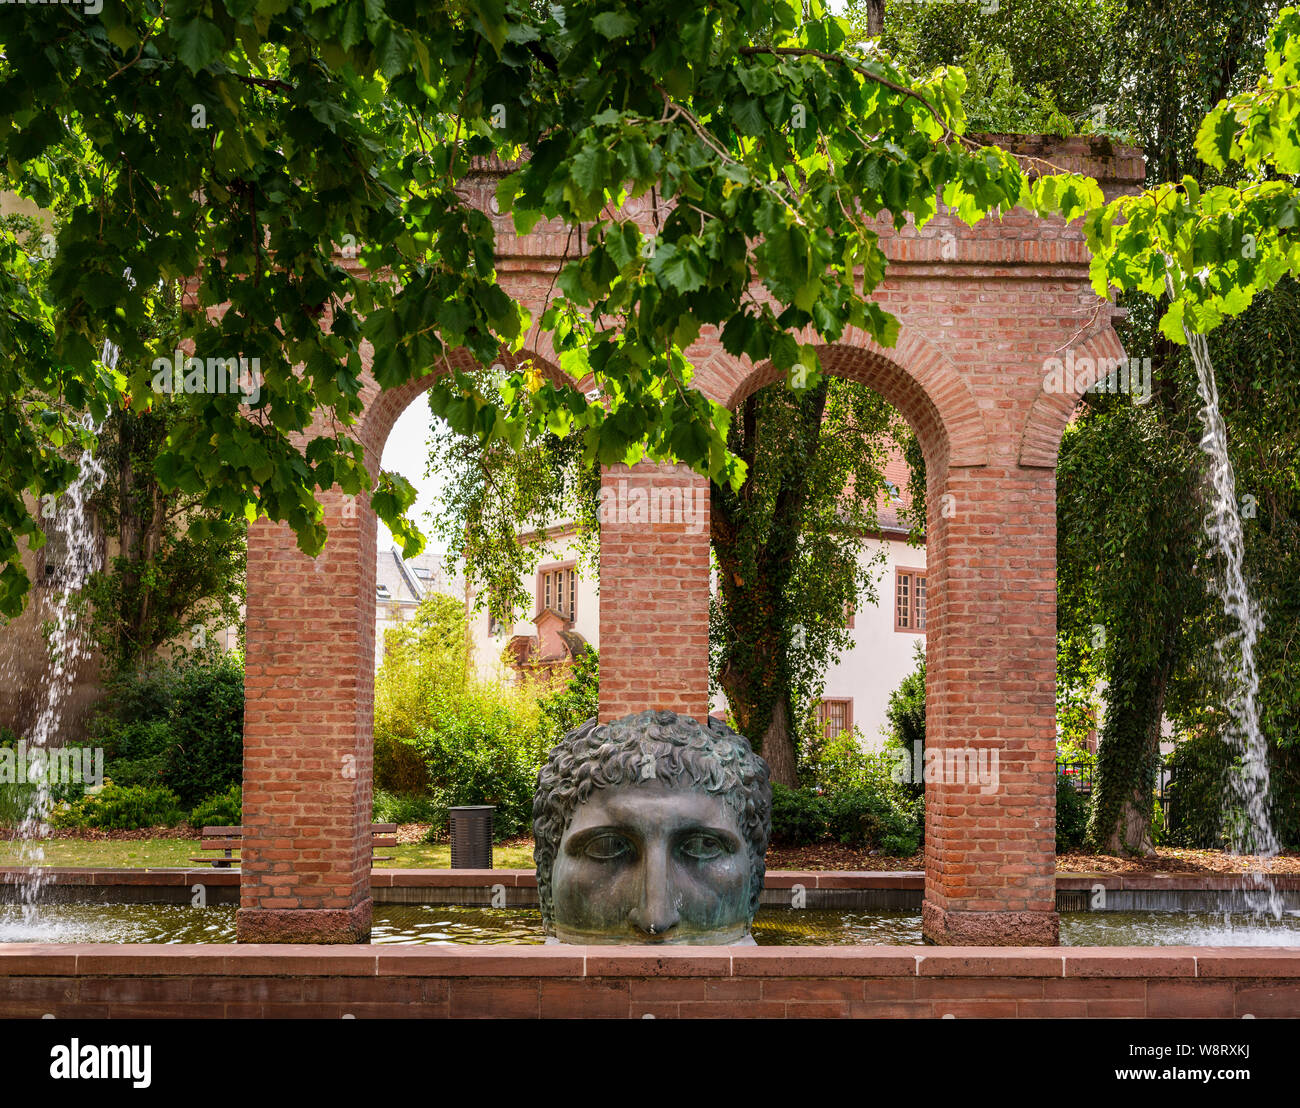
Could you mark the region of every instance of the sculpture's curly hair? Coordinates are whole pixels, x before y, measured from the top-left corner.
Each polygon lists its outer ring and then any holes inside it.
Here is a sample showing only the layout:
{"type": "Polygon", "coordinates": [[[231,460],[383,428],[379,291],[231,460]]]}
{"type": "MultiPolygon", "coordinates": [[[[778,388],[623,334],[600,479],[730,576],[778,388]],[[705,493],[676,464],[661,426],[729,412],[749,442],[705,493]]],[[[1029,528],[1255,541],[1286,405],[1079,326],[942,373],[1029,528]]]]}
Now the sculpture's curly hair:
{"type": "Polygon", "coordinates": [[[679,783],[721,796],[737,815],[750,854],[751,870],[750,897],[752,915],[757,909],[762,890],[771,817],[771,788],[767,763],[753,752],[747,739],[712,717],[703,725],[693,718],[666,711],[645,711],[601,725],[593,718],[564,736],[539,772],[533,811],[533,824],[539,900],[546,934],[553,934],[552,874],[561,839],[576,809],[588,799],[594,789],[631,785],[641,779],[643,759],[648,755],[655,758],[656,777],[672,788],[679,783]]]}

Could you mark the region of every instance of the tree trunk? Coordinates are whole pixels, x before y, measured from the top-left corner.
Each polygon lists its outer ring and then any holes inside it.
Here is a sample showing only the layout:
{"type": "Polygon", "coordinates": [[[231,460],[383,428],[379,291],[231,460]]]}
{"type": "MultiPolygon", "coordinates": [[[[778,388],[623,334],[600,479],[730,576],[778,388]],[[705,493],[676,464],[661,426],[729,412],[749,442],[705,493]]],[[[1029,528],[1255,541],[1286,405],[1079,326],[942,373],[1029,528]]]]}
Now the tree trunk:
{"type": "Polygon", "coordinates": [[[1108,839],[1103,846],[1103,853],[1119,856],[1151,856],[1156,853],[1153,841],[1151,825],[1151,807],[1149,791],[1139,785],[1121,803],[1119,816],[1108,839]]]}
{"type": "Polygon", "coordinates": [[[867,28],[869,36],[876,37],[882,34],[885,14],[886,0],[867,0],[867,28]]]}
{"type": "Polygon", "coordinates": [[[1090,838],[1103,853],[1123,856],[1152,856],[1155,852],[1152,828],[1153,794],[1159,763],[1159,746],[1165,696],[1173,659],[1174,643],[1167,639],[1158,665],[1144,667],[1117,665],[1113,684],[1107,695],[1108,705],[1099,749],[1090,838]]]}
{"type": "Polygon", "coordinates": [[[755,733],[758,700],[761,694],[747,684],[744,675],[735,667],[725,664],[719,674],[719,681],[740,731],[769,765],[772,781],[793,788],[798,788],[797,764],[790,724],[790,713],[787,700],[782,696],[778,695],[766,726],[761,734],[755,733]]]}
{"type": "MultiPolygon", "coordinates": [[[[738,494],[715,483],[711,487],[711,542],[717,562],[719,596],[722,601],[722,645],[718,679],[739,728],[769,765],[773,782],[797,788],[797,754],[791,732],[792,690],[788,650],[792,625],[798,620],[789,587],[797,562],[801,516],[809,494],[807,464],[793,466],[777,485],[769,524],[764,526],[762,505],[754,505],[754,473],[760,435],[757,393],[744,401],[733,429],[732,446],[749,466],[749,475],[738,494]]],[[[809,457],[817,450],[827,399],[827,384],[824,379],[801,403],[799,436],[809,457]]]]}
{"type": "Polygon", "coordinates": [[[791,788],[798,788],[798,782],[793,739],[791,732],[788,707],[783,699],[778,701],[773,711],[770,723],[761,739],[761,755],[769,766],[772,781],[791,788]]]}

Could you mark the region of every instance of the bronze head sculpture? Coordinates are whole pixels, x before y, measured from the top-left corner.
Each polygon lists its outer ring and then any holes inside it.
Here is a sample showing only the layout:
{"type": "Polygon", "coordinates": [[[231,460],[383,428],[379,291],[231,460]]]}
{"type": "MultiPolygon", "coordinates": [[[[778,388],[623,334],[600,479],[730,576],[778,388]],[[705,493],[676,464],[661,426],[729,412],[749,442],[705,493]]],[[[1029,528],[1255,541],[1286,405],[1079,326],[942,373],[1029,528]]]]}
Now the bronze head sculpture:
{"type": "Polygon", "coordinates": [[[593,719],[565,735],[539,773],[533,816],[539,898],[545,932],[563,942],[594,944],[635,943],[729,944],[746,941],[762,890],[771,815],[769,768],[743,737],[712,717],[705,723],[667,711],[647,711],[600,725],[593,719]]]}

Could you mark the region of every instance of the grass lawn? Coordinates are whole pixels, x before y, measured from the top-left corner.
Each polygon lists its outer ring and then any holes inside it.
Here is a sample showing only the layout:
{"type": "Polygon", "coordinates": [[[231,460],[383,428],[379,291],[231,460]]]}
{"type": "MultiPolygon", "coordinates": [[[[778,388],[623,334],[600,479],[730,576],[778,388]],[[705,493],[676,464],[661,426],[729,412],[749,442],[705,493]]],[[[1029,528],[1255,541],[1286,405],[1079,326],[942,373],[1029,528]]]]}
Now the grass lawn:
{"type": "MultiPolygon", "coordinates": [[[[191,867],[190,858],[200,856],[197,838],[163,838],[128,840],[102,840],[61,838],[45,841],[45,866],[120,868],[162,868],[191,867]]],[[[1258,860],[1227,855],[1220,851],[1196,851],[1161,848],[1156,857],[1132,860],[1081,854],[1062,855],[1057,860],[1058,873],[1135,873],[1150,872],[1204,874],[1244,873],[1258,867],[1258,860]]],[[[771,849],[767,859],[768,870],[918,870],[924,867],[924,858],[890,858],[829,843],[803,848],[771,849]]],[[[378,863],[378,868],[450,869],[450,845],[419,843],[401,844],[386,852],[395,856],[392,861],[378,863]]],[[[495,869],[534,869],[531,840],[517,840],[493,849],[495,869]]],[[[1300,874],[1300,853],[1288,852],[1273,861],[1272,868],[1275,873],[1300,874]]],[[[22,864],[16,842],[0,839],[0,866],[22,864]]]]}
{"type": "MultiPolygon", "coordinates": [[[[44,842],[44,864],[49,866],[125,868],[190,867],[190,858],[202,856],[197,839],[161,838],[129,841],[106,840],[55,839],[44,842]]],[[[377,868],[413,868],[450,869],[450,844],[400,844],[384,853],[394,855],[393,861],[377,863],[377,868]]],[[[495,846],[493,852],[494,867],[504,869],[532,869],[534,865],[531,843],[495,846]]],[[[22,865],[18,844],[12,841],[0,841],[0,865],[22,865]]]]}

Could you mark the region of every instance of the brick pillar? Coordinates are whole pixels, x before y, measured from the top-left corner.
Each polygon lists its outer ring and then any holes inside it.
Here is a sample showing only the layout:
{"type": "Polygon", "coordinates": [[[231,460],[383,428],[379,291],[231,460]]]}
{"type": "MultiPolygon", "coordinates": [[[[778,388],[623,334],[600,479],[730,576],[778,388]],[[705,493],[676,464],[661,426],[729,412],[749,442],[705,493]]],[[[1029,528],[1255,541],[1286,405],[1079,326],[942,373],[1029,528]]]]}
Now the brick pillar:
{"type": "Polygon", "coordinates": [[[1055,482],[1053,470],[991,467],[955,468],[933,480],[928,491],[927,756],[943,754],[943,772],[926,779],[926,878],[922,928],[929,939],[942,944],[998,945],[1055,945],[1060,938],[1055,903],[1055,482]],[[977,779],[981,767],[990,783],[977,779]]]}
{"type": "Polygon", "coordinates": [[[647,709],[668,709],[703,720],[708,716],[708,649],[710,577],[709,482],[682,466],[642,463],[605,467],[602,478],[600,520],[600,675],[599,718],[606,721],[647,709]]]}
{"type": "Polygon", "coordinates": [[[241,896],[236,935],[240,942],[348,943],[366,941],[371,925],[373,660],[376,521],[369,507],[335,490],[321,497],[330,538],[319,558],[303,556],[286,527],[259,520],[249,531],[241,896]]]}

